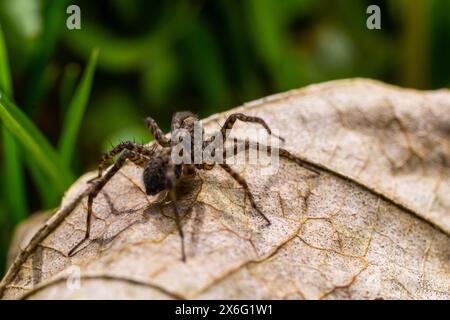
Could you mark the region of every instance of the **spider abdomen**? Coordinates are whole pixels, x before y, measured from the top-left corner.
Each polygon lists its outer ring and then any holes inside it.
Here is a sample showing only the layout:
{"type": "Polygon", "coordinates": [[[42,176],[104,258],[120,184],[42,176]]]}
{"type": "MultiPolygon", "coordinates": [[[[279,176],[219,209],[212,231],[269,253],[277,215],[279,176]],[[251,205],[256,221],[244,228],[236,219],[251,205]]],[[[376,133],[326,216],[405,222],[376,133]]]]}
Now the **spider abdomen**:
{"type": "MultiPolygon", "coordinates": [[[[146,191],[146,195],[155,195],[160,192],[167,188],[166,181],[169,162],[163,157],[157,157],[150,159],[148,163],[144,169],[143,176],[143,181],[146,191]]],[[[181,166],[175,166],[175,177],[179,178],[181,171],[181,166]]]]}

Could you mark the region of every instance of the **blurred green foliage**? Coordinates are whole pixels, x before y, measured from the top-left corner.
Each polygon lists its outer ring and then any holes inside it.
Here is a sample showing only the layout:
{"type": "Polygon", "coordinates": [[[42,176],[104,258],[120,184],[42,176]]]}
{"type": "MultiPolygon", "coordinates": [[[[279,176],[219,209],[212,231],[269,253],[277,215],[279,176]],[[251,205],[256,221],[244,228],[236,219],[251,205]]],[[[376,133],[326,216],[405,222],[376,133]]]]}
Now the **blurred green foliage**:
{"type": "Polygon", "coordinates": [[[94,169],[101,152],[120,140],[131,139],[147,141],[151,138],[142,122],[143,116],[152,115],[166,131],[173,111],[188,109],[195,111],[202,117],[266,95],[326,80],[351,77],[368,77],[423,90],[450,86],[450,0],[394,0],[390,1],[348,0],[254,0],[180,1],[112,0],[106,1],[26,0],[1,0],[0,5],[0,25],[3,31],[5,46],[0,33],[0,88],[7,99],[3,104],[3,115],[17,115],[20,121],[11,122],[9,127],[2,124],[0,186],[0,273],[14,225],[31,212],[57,206],[64,187],[85,170],[94,169]],[[380,5],[382,15],[382,30],[366,29],[366,8],[371,4],[380,5]],[[67,30],[66,25],[66,6],[77,3],[81,9],[81,30],[67,30]],[[31,140],[21,140],[11,125],[17,122],[23,132],[31,134],[31,140]],[[101,49],[93,81],[96,60],[94,48],[101,49]],[[61,178],[62,187],[48,178],[53,176],[61,178]],[[35,140],[37,150],[29,149],[35,140]]]}

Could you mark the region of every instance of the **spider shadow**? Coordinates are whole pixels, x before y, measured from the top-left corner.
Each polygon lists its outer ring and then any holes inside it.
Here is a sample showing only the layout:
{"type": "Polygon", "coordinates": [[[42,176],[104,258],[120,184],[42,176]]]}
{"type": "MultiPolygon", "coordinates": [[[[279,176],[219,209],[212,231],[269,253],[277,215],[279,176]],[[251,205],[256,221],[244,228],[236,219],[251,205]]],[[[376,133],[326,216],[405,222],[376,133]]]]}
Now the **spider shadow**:
{"type": "MultiPolygon", "coordinates": [[[[103,250],[121,234],[133,226],[137,224],[144,223],[146,218],[141,216],[137,219],[116,232],[112,236],[106,237],[103,235],[108,232],[108,225],[100,236],[96,238],[91,240],[92,243],[96,243],[103,250]]],[[[117,210],[114,205],[112,200],[109,194],[105,192],[101,192],[104,198],[109,209],[109,213],[117,217],[138,212],[143,208],[138,208],[123,210],[117,210]]],[[[101,218],[96,217],[100,220],[101,218]]]]}
{"type": "Polygon", "coordinates": [[[195,221],[192,225],[192,229],[191,242],[196,242],[197,237],[195,236],[202,224],[203,219],[198,219],[204,216],[204,209],[196,210],[200,207],[197,202],[197,197],[201,190],[202,186],[202,181],[199,179],[189,179],[185,180],[181,180],[176,188],[177,199],[175,204],[172,203],[168,198],[168,194],[163,191],[157,200],[146,207],[143,215],[145,222],[149,222],[150,218],[152,224],[157,228],[162,230],[167,229],[168,223],[175,225],[175,216],[174,205],[175,205],[180,214],[181,226],[185,232],[185,227],[189,224],[191,219],[188,217],[194,217],[195,221]],[[160,215],[161,219],[151,219],[156,215],[160,215]],[[193,213],[195,207],[195,215],[193,213]]]}
{"type": "MultiPolygon", "coordinates": [[[[164,219],[152,219],[152,224],[157,224],[156,227],[162,229],[167,228],[167,218],[175,222],[173,205],[167,198],[167,194],[161,194],[160,199],[146,206],[142,214],[136,219],[110,236],[105,237],[105,234],[108,233],[108,225],[101,235],[94,239],[90,239],[90,243],[98,244],[102,251],[106,250],[113,241],[121,234],[130,228],[137,224],[148,223],[151,217],[159,213],[164,219]]],[[[198,179],[192,179],[194,180],[181,181],[177,189],[178,198],[175,204],[181,216],[182,228],[186,223],[186,216],[190,215],[195,204],[198,195],[201,189],[202,182],[198,179]]],[[[109,194],[103,191],[102,195],[103,195],[109,209],[109,214],[116,216],[122,216],[128,214],[132,214],[142,210],[142,207],[138,208],[123,210],[117,210],[109,194]]],[[[96,217],[97,219],[106,220],[101,218],[96,217]]]]}

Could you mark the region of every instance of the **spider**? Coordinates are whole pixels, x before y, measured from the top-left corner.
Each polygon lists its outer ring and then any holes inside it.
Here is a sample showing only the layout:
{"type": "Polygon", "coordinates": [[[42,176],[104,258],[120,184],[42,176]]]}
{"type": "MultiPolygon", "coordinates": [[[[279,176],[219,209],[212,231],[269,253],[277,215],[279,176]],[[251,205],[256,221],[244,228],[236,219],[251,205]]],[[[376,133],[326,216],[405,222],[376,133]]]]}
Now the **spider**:
{"type": "MultiPolygon", "coordinates": [[[[156,195],[166,190],[173,207],[176,225],[181,241],[181,252],[182,262],[186,261],[186,257],[183,231],[181,225],[179,212],[175,204],[177,199],[176,192],[177,184],[186,176],[194,177],[198,170],[211,170],[217,164],[226,171],[243,189],[253,209],[270,225],[270,221],[267,217],[258,207],[245,179],[225,162],[225,149],[223,163],[206,163],[194,164],[194,162],[175,164],[171,156],[172,150],[180,141],[180,137],[175,134],[181,128],[193,137],[195,124],[198,120],[197,116],[190,112],[185,111],[175,113],[172,119],[170,139],[165,135],[153,118],[147,117],[145,121],[147,126],[157,143],[150,147],[145,145],[129,141],[122,142],[101,157],[98,167],[98,175],[88,182],[95,184],[88,195],[87,207],[86,230],[83,239],[73,248],[69,252],[69,256],[73,256],[82,243],[89,239],[91,223],[93,201],[106,184],[121,168],[128,160],[143,169],[143,182],[147,195],[156,195]],[[117,154],[121,154],[108,171],[104,174],[104,166],[107,161],[113,159],[117,154]]],[[[218,134],[222,136],[224,146],[229,132],[237,120],[262,125],[269,135],[275,136],[267,124],[262,118],[247,115],[240,113],[234,113],[227,118],[218,134]]],[[[285,149],[277,148],[280,156],[287,158],[319,175],[319,172],[285,149]]],[[[202,129],[202,140],[200,145],[204,150],[213,140],[214,136],[204,140],[202,129]]],[[[244,151],[254,147],[258,148],[262,146],[258,143],[251,144],[245,140],[244,151]]],[[[272,152],[271,146],[265,146],[266,150],[272,152]]],[[[236,156],[237,150],[235,145],[233,151],[236,156]]],[[[283,141],[282,137],[276,137],[283,141]]]]}

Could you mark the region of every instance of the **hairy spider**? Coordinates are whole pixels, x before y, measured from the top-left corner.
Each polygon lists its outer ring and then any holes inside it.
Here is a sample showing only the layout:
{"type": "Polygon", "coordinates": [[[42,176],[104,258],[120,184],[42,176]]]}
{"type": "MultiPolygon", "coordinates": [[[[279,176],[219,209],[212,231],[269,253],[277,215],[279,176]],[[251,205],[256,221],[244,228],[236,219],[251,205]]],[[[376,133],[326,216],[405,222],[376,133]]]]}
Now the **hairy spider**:
{"type": "MultiPolygon", "coordinates": [[[[193,160],[188,163],[175,164],[171,156],[172,150],[180,141],[180,137],[175,134],[180,129],[194,137],[194,126],[198,120],[197,116],[189,112],[178,112],[172,117],[170,138],[166,137],[153,118],[147,117],[145,121],[151,133],[155,138],[157,143],[151,147],[129,141],[120,143],[107,153],[103,155],[99,162],[98,173],[97,177],[91,180],[94,185],[92,190],[88,195],[85,237],[69,252],[69,256],[74,255],[82,243],[90,238],[90,232],[93,201],[105,185],[120,169],[128,160],[143,169],[143,181],[147,195],[155,195],[164,190],[167,191],[174,210],[176,224],[181,240],[181,251],[182,261],[186,260],[184,236],[180,221],[180,215],[175,204],[177,183],[184,177],[195,175],[197,170],[210,170],[217,164],[225,170],[244,190],[252,206],[265,221],[270,225],[270,221],[267,217],[258,207],[246,181],[226,163],[225,156],[223,163],[206,163],[195,164],[193,160]],[[121,154],[108,171],[103,175],[104,163],[120,153],[121,154]]],[[[227,118],[220,131],[224,146],[229,132],[237,120],[263,125],[268,134],[273,135],[270,129],[264,120],[258,117],[248,116],[241,113],[234,113],[227,118]]],[[[287,158],[319,175],[319,172],[283,148],[277,148],[280,156],[287,158]]],[[[203,150],[212,142],[214,137],[204,139],[202,130],[201,145],[203,150]]],[[[244,151],[254,147],[260,148],[260,143],[249,144],[246,140],[244,151]]],[[[272,152],[271,146],[265,146],[266,150],[272,152]]],[[[237,150],[235,145],[232,154],[236,155],[237,150]]],[[[223,149],[224,156],[228,153],[223,149]]]]}

